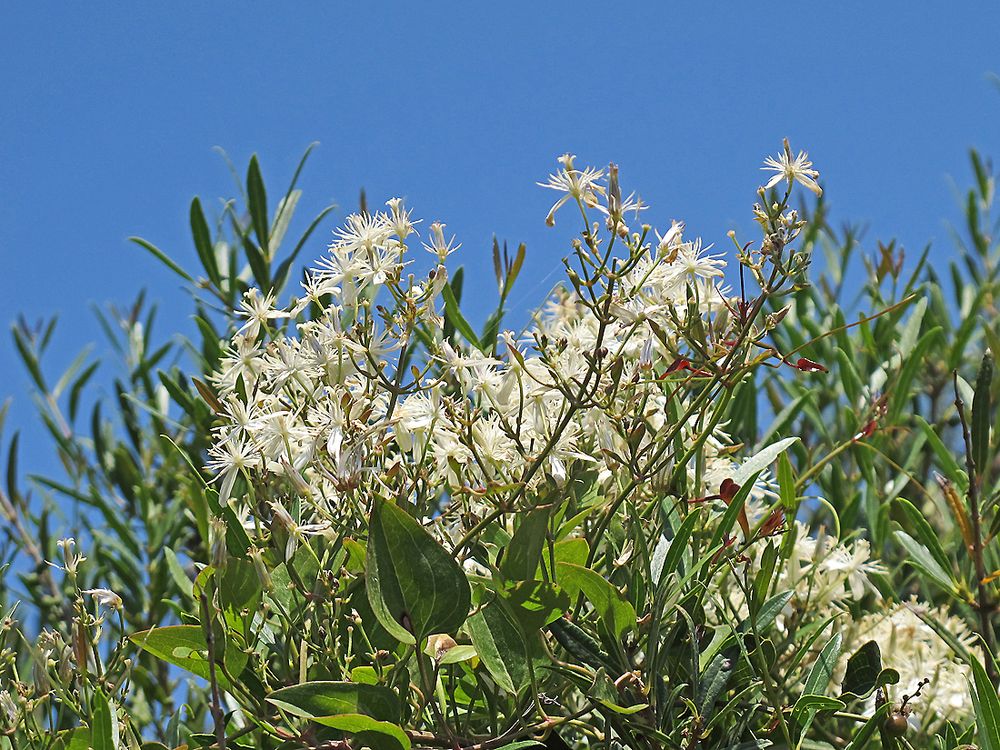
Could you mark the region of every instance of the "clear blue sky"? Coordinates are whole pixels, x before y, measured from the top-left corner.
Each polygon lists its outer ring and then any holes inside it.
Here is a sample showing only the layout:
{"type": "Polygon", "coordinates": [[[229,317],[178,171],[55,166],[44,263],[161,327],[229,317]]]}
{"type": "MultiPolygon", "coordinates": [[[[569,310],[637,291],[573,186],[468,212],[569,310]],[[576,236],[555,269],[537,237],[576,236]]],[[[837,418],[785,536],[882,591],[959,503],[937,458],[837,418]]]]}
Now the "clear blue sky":
{"type": "MultiPolygon", "coordinates": [[[[492,294],[489,245],[492,233],[529,246],[527,269],[514,304],[535,301],[556,277],[570,227],[547,231],[542,220],[554,195],[533,185],[551,170],[556,155],[571,150],[587,163],[619,162],[624,184],[653,204],[647,219],[660,226],[682,217],[691,231],[721,245],[729,228],[747,227],[761,160],[788,135],[794,147],[808,149],[822,175],[835,219],[869,223],[868,248],[879,238],[899,237],[912,254],[933,240],[936,263],[944,263],[952,251],[944,220],[960,220],[949,177],[966,185],[968,146],[1000,157],[1000,95],[985,75],[1000,71],[1000,6],[995,4],[867,3],[609,3],[175,3],[131,5],[25,2],[6,4],[0,38],[0,320],[61,313],[53,364],[65,364],[82,344],[100,337],[88,304],[130,300],[141,285],[162,302],[160,333],[186,328],[189,306],[174,277],[124,239],[139,233],[194,266],[187,225],[189,199],[231,195],[229,175],[211,147],[223,146],[240,166],[257,150],[269,182],[283,187],[306,144],[321,141],[302,183],[306,192],[300,212],[314,211],[331,200],[352,208],[362,184],[373,202],[403,194],[426,221],[441,219],[460,237],[467,272],[492,294]]],[[[52,468],[27,398],[28,387],[5,331],[0,341],[0,396],[16,396],[12,420],[25,431],[23,467],[29,471],[52,468]]],[[[315,258],[327,244],[323,233],[303,255],[315,258]]]]}

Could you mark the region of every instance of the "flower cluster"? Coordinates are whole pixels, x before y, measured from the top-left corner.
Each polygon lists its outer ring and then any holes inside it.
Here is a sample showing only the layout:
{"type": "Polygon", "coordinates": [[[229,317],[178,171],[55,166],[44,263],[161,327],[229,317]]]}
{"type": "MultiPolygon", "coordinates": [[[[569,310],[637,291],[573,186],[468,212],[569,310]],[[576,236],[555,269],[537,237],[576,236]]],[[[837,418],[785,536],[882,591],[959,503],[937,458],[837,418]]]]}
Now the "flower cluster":
{"type": "MultiPolygon", "coordinates": [[[[869,603],[884,607],[869,577],[886,574],[863,539],[846,542],[782,515],[766,465],[745,472],[740,445],[726,433],[726,402],[733,390],[761,362],[789,363],[765,341],[784,313],[761,316],[763,300],[796,283],[809,258],[791,247],[804,224],[786,202],[796,181],[818,194],[817,174],[803,152],[794,158],[786,141],[783,154],[764,165],[777,173],[760,192],[786,181],[785,200],[754,208],[765,235],[758,252],[737,244],[739,261],[763,291],[756,300],[734,295],[725,282],[725,261],[699,240],[686,238],[683,223],[671,220],[662,233],[637,220],[647,207],[634,194],[623,198],[616,168],[579,170],[568,153],[543,186],[561,192],[547,218],[574,202],[585,219],[566,278],[520,334],[491,324],[478,336],[459,311],[445,262],[459,247],[440,222],[431,223],[424,247],[431,266],[419,274],[411,256],[418,225],[399,199],[389,200],[385,211],[352,214],[335,234],[327,255],[305,274],[302,295],[285,308],[254,288],[247,292],[238,314],[244,319],[214,380],[219,416],[208,467],[216,476],[220,502],[234,507],[256,544],[250,556],[263,571],[263,551],[274,538],[285,562],[311,537],[364,533],[365,518],[379,497],[410,505],[437,538],[471,570],[486,577],[498,562],[495,526],[504,539],[515,531],[517,512],[573,494],[584,516],[595,511],[611,522],[644,528],[643,511],[669,496],[684,513],[713,506],[705,531],[711,533],[742,482],[755,477],[741,521],[745,549],[712,577],[705,608],[715,625],[748,617],[747,585],[737,587],[731,575],[742,558],[746,580],[762,571],[766,540],[780,533],[793,536],[767,590],[792,592],[775,624],[784,636],[850,615],[869,603]]],[[[910,637],[905,647],[920,657],[905,677],[929,676],[948,712],[956,712],[958,662],[946,659],[938,639],[910,637]]],[[[869,615],[846,627],[853,642],[866,637],[897,642],[901,627],[916,632],[909,608],[869,615]]],[[[517,271],[498,264],[498,283],[506,289],[517,271]]],[[[634,558],[635,549],[616,549],[618,568],[634,558]]],[[[813,664],[813,653],[795,660],[799,673],[813,664]]],[[[224,557],[225,526],[216,521],[220,555],[224,557]]],[[[736,548],[727,532],[722,552],[736,548]]]]}
{"type": "MultiPolygon", "coordinates": [[[[546,186],[566,190],[553,212],[570,199],[599,208],[616,231],[602,250],[596,225],[589,227],[577,250],[597,262],[618,237],[625,257],[614,262],[614,279],[569,275],[574,287],[557,291],[524,334],[502,331],[495,340],[464,347],[448,336],[440,298],[448,277],[444,261],[457,247],[438,222],[431,225],[427,249],[436,262],[422,279],[403,275],[415,223],[398,198],[388,202],[389,212],[351,215],[330,246],[328,255],[307,273],[303,296],[287,309],[276,309],[272,298],[250,289],[240,311],[246,318],[214,383],[221,397],[224,423],[217,432],[208,467],[218,476],[220,500],[228,502],[240,477],[247,492],[263,482],[283,481],[289,495],[301,499],[308,520],[286,518],[285,525],[307,534],[333,523],[350,495],[363,483],[385,493],[418,495],[429,513],[452,522],[459,511],[466,525],[490,511],[485,497],[495,488],[522,485],[528,493],[547,483],[561,487],[574,472],[597,470],[603,483],[614,483],[621,470],[674,433],[692,445],[700,434],[669,409],[691,405],[680,384],[701,376],[690,367],[686,330],[707,323],[704,343],[716,358],[739,320],[721,282],[725,263],[695,240],[686,240],[676,220],[652,242],[646,225],[632,233],[625,222],[626,211],[636,215],[638,204],[606,186],[604,170],[577,170],[568,154],[546,186]],[[418,363],[411,356],[418,338],[430,354],[418,363]],[[295,321],[295,335],[281,322],[295,321]]],[[[702,482],[701,495],[725,472],[712,470],[711,457],[688,468],[702,482]]]]}

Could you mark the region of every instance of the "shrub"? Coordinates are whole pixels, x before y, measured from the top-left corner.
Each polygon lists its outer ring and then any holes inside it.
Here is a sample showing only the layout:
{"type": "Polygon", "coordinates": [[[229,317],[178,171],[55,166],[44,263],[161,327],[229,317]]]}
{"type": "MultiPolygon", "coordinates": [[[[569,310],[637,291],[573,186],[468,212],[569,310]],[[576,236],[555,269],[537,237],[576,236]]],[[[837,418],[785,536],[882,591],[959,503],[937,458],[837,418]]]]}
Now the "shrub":
{"type": "Polygon", "coordinates": [[[13,330],[66,476],[30,478],[36,492],[54,492],[85,508],[73,537],[51,532],[60,505],[20,491],[13,438],[4,507],[10,559],[3,591],[25,602],[6,619],[0,745],[21,748],[454,748],[513,750],[524,747],[695,748],[1000,747],[995,634],[998,559],[994,383],[996,246],[991,237],[994,177],[976,154],[966,216],[969,239],[951,273],[951,304],[926,252],[911,269],[893,242],[865,261],[865,282],[849,302],[858,234],[829,227],[816,169],[786,142],[752,211],[761,236],[751,240],[730,232],[734,250],[720,254],[685,236],[683,224],[646,225],[646,205],[620,187],[618,169],[579,168],[568,154],[542,186],[560,194],[546,221],[581,222],[565,262],[565,279],[518,333],[505,328],[507,301],[526,253],[493,244],[498,304],[480,328],[462,314],[462,270],[448,271],[458,245],[439,222],[423,225],[398,198],[348,216],[323,256],[308,265],[299,293],[281,303],[298,256],[330,209],[314,219],[290,253],[280,251],[299,195],[294,178],[272,216],[256,157],[247,171],[245,211],[228,202],[213,231],[197,198],[191,206],[192,235],[204,276],[190,274],[152,243],[135,240],[191,284],[199,340],[153,344],[143,299],[112,318],[126,366],[110,420],[93,404],[88,434],[76,426],[96,364],[83,357],[51,387],[41,360],[53,326],[13,330]],[[825,251],[827,267],[810,283],[810,260],[825,251]],[[802,186],[818,196],[796,210],[790,200],[802,186]]]}

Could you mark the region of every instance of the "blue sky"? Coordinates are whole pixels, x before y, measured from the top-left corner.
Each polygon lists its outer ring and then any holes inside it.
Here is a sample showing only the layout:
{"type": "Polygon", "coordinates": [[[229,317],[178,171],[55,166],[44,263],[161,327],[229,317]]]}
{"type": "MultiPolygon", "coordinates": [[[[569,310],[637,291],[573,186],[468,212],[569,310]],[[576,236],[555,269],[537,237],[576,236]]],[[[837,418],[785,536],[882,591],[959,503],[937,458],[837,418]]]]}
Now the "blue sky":
{"type": "MultiPolygon", "coordinates": [[[[344,207],[333,216],[341,220],[363,185],[373,202],[401,194],[427,222],[439,218],[464,244],[461,256],[473,288],[492,294],[490,236],[528,243],[528,262],[513,304],[535,303],[557,277],[571,227],[545,228],[543,220],[554,194],[536,187],[566,150],[580,155],[579,163],[620,163],[625,189],[636,189],[652,206],[645,219],[660,226],[685,218],[691,233],[724,247],[729,228],[748,229],[760,163],[787,135],[795,148],[807,148],[822,175],[835,220],[869,224],[866,247],[895,236],[914,254],[932,240],[934,262],[944,264],[952,251],[944,221],[960,219],[951,180],[967,185],[969,146],[1000,157],[1000,94],[986,74],[1000,71],[1000,6],[987,4],[841,3],[569,3],[161,3],[119,7],[41,2],[7,4],[0,34],[0,320],[60,313],[52,365],[66,364],[81,345],[101,336],[88,305],[130,301],[141,286],[161,302],[160,333],[189,329],[187,299],[170,273],[124,239],[139,233],[193,266],[186,211],[195,193],[210,205],[233,192],[229,174],[211,147],[223,146],[241,167],[258,151],[267,181],[283,188],[306,145],[321,141],[304,176],[303,216],[333,200],[344,207]]],[[[11,421],[24,432],[24,469],[53,468],[27,397],[29,387],[6,333],[0,340],[0,396],[16,396],[11,421]]],[[[315,258],[327,244],[324,233],[302,255],[315,258]]]]}

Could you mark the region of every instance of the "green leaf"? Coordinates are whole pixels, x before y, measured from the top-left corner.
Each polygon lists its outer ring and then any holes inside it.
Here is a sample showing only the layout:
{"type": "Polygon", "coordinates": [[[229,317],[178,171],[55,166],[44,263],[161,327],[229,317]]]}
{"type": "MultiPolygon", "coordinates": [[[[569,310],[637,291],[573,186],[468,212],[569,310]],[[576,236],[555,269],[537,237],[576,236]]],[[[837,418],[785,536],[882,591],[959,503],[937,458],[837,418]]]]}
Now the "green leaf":
{"type": "Polygon", "coordinates": [[[853,695],[864,698],[871,694],[877,688],[887,684],[896,684],[900,678],[897,671],[890,669],[883,669],[880,650],[876,641],[872,640],[860,647],[848,661],[842,685],[842,693],[846,695],[853,695]]]}
{"type": "Polygon", "coordinates": [[[621,697],[617,688],[604,669],[600,669],[595,677],[595,680],[587,692],[587,696],[615,713],[623,715],[630,715],[643,710],[649,706],[646,702],[623,707],[619,702],[621,697]]]}
{"type": "Polygon", "coordinates": [[[287,281],[292,266],[302,249],[313,232],[316,228],[328,214],[337,207],[332,204],[325,207],[313,220],[307,229],[300,238],[294,249],[278,267],[274,276],[274,283],[273,287],[275,291],[281,291],[287,281]]]}
{"type": "Polygon", "coordinates": [[[938,534],[927,521],[924,514],[905,498],[897,498],[896,503],[902,510],[913,527],[917,540],[925,546],[933,559],[945,574],[944,579],[950,580],[951,563],[940,542],[938,534]]]}
{"type": "Polygon", "coordinates": [[[652,566],[653,582],[658,586],[679,569],[683,557],[700,514],[696,511],[688,513],[676,531],[662,560],[662,564],[658,566],[659,561],[656,554],[660,549],[659,544],[654,551],[654,562],[652,566]]]}
{"type": "Polygon", "coordinates": [[[752,477],[767,468],[789,447],[800,439],[796,436],[783,439],[761,450],[753,456],[742,463],[733,474],[732,480],[742,486],[752,477]]]}
{"type": "Polygon", "coordinates": [[[539,566],[548,527],[550,507],[535,508],[522,517],[519,525],[510,541],[504,549],[504,556],[500,566],[500,571],[506,579],[513,581],[526,581],[532,579],[539,566]]]}
{"type": "Polygon", "coordinates": [[[164,555],[167,568],[177,588],[185,595],[189,597],[193,596],[193,587],[190,579],[184,570],[175,553],[170,547],[164,547],[164,555]]]}
{"type": "Polygon", "coordinates": [[[208,278],[217,287],[221,287],[221,277],[216,258],[210,230],[203,211],[199,197],[195,197],[192,201],[190,209],[190,222],[193,239],[197,253],[208,278]]]}
{"type": "Polygon", "coordinates": [[[119,750],[120,744],[120,734],[117,714],[113,702],[108,699],[101,690],[96,689],[92,699],[91,732],[91,740],[92,750],[119,750]]]}
{"type": "Polygon", "coordinates": [[[497,684],[507,692],[514,694],[530,683],[532,667],[528,651],[530,641],[525,636],[521,628],[501,602],[494,600],[484,605],[468,619],[468,628],[474,645],[483,665],[497,684]]]}
{"type": "Polygon", "coordinates": [[[865,722],[845,748],[845,750],[868,750],[870,747],[870,742],[876,730],[881,727],[892,704],[887,702],[876,709],[872,716],[865,722]]]}
{"type": "Polygon", "coordinates": [[[973,673],[972,697],[976,720],[978,741],[983,750],[1000,750],[1000,698],[995,687],[990,680],[982,663],[977,658],[967,660],[973,673]]]}
{"type": "Polygon", "coordinates": [[[396,724],[389,722],[377,720],[363,714],[341,714],[333,716],[313,717],[312,720],[320,724],[354,735],[363,747],[371,746],[375,750],[409,750],[411,743],[408,735],[396,724]]]}
{"type": "Polygon", "coordinates": [[[50,750],[90,750],[94,746],[90,729],[86,727],[78,727],[57,733],[55,741],[50,750]]]}
{"type": "Polygon", "coordinates": [[[572,603],[569,595],[559,586],[548,581],[535,580],[531,581],[520,581],[503,589],[500,593],[515,619],[520,623],[527,636],[551,623],[571,607],[572,603]]]}
{"type": "Polygon", "coordinates": [[[796,481],[793,467],[786,453],[782,453],[778,459],[778,465],[777,476],[779,488],[779,498],[787,517],[794,518],[798,510],[796,481]]]}
{"type": "Polygon", "coordinates": [[[938,467],[943,475],[956,484],[964,484],[963,474],[951,450],[945,446],[934,427],[929,424],[919,415],[913,415],[914,421],[921,430],[932,449],[938,461],[938,467]]]}
{"type": "Polygon", "coordinates": [[[471,326],[462,314],[455,296],[450,284],[447,281],[442,288],[442,297],[445,303],[444,314],[445,319],[470,343],[479,350],[483,349],[478,339],[471,326]]]}
{"type": "Polygon", "coordinates": [[[596,669],[610,665],[610,658],[603,652],[597,641],[573,622],[565,618],[559,618],[551,623],[548,627],[549,631],[563,648],[576,659],[596,669]]]}
{"type": "Polygon", "coordinates": [[[989,466],[990,433],[992,417],[991,390],[993,376],[993,359],[991,354],[988,350],[983,356],[978,374],[972,406],[970,427],[972,448],[972,454],[978,474],[984,476],[989,466]]]}
{"type": "Polygon", "coordinates": [[[267,696],[267,701],[294,715],[310,719],[347,714],[360,714],[380,721],[399,722],[401,709],[399,699],[394,691],[385,686],[333,681],[312,681],[276,690],[267,696]]]}
{"type": "Polygon", "coordinates": [[[846,694],[852,694],[860,696],[868,695],[876,686],[878,676],[882,669],[879,645],[873,640],[867,642],[848,659],[845,675],[842,684],[842,692],[846,694]]]}
{"type": "Polygon", "coordinates": [[[606,579],[591,569],[570,563],[560,562],[556,565],[558,582],[573,599],[582,592],[604,622],[610,633],[619,638],[628,630],[636,627],[636,614],[633,606],[624,599],[620,591],[606,579]]]}
{"type": "Polygon", "coordinates": [[[842,634],[838,632],[828,641],[821,651],[818,658],[811,668],[804,683],[803,694],[815,695],[820,696],[825,694],[829,687],[841,651],[843,639],[842,634]]]}
{"type": "Polygon", "coordinates": [[[366,562],[367,595],[375,616],[387,631],[404,643],[422,642],[428,635],[440,633],[455,633],[467,618],[471,601],[469,583],[461,567],[445,549],[418,523],[405,511],[392,503],[379,500],[376,504],[370,520],[366,562]]]}
{"type": "Polygon", "coordinates": [[[792,709],[792,719],[801,726],[805,725],[815,712],[831,710],[835,711],[844,709],[847,705],[844,701],[827,696],[805,693],[799,697],[792,709]]]}
{"type": "Polygon", "coordinates": [[[711,660],[700,677],[699,688],[698,713],[704,717],[710,717],[714,711],[714,707],[718,698],[728,684],[730,678],[738,663],[738,653],[733,648],[723,653],[719,653],[711,660]]]}
{"type": "Polygon", "coordinates": [[[900,530],[895,532],[896,538],[908,554],[907,562],[923,572],[946,591],[957,594],[958,588],[950,574],[942,568],[928,548],[921,544],[905,532],[900,530]]]}
{"type": "Polygon", "coordinates": [[[267,209],[266,191],[261,173],[258,159],[255,153],[250,160],[247,175],[247,188],[248,204],[252,225],[259,245],[262,249],[265,258],[269,260],[269,219],[267,209]]]}
{"type": "Polygon", "coordinates": [[[790,590],[775,595],[764,602],[753,620],[748,619],[741,623],[740,632],[745,632],[752,627],[753,630],[760,634],[772,625],[794,595],[794,591],[790,590]]]}
{"type": "MultiPolygon", "coordinates": [[[[156,628],[136,633],[128,637],[133,643],[156,657],[205,679],[210,679],[210,670],[207,653],[207,642],[201,625],[175,625],[156,628]]],[[[242,672],[248,657],[231,639],[227,639],[223,660],[230,673],[235,676],[242,672]]],[[[231,689],[230,682],[221,669],[216,669],[216,677],[219,684],[224,689],[231,689]]]]}
{"type": "Polygon", "coordinates": [[[128,238],[128,240],[142,247],[152,254],[178,275],[189,282],[194,283],[194,279],[168,256],[167,254],[149,242],[139,237],[133,236],[128,238]]]}

